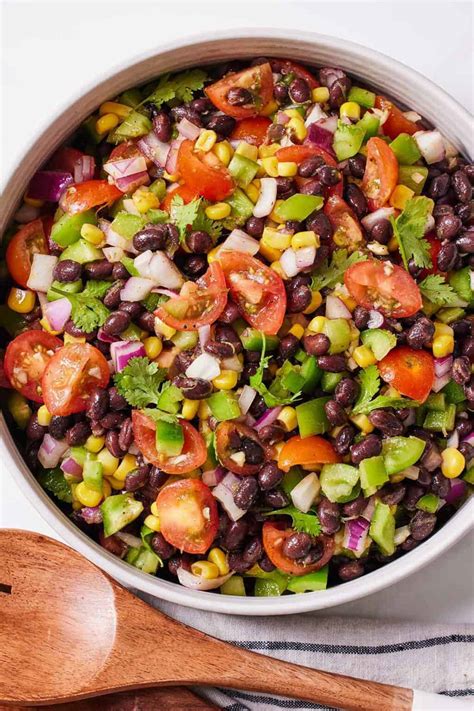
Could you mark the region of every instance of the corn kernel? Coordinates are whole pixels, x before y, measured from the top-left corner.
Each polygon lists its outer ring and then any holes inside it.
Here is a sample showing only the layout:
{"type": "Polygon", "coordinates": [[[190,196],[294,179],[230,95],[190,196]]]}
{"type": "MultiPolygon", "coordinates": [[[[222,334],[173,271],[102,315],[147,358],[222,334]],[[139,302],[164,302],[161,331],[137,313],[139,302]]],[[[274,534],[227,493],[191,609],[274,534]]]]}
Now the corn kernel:
{"type": "Polygon", "coordinates": [[[214,579],[219,577],[219,569],[215,563],[208,561],[197,561],[191,565],[191,570],[194,575],[201,577],[205,579],[214,579]]]}
{"type": "Polygon", "coordinates": [[[291,247],[295,250],[307,247],[319,247],[319,242],[316,235],[315,231],[302,231],[294,234],[291,239],[291,247]]]}
{"type": "Polygon", "coordinates": [[[104,232],[95,225],[86,223],[82,225],[80,232],[81,236],[88,242],[94,245],[99,245],[104,242],[105,238],[104,232]]]}
{"type": "Polygon", "coordinates": [[[281,278],[285,280],[288,278],[283,269],[279,261],[275,260],[270,264],[270,268],[278,274],[281,278]]]}
{"type": "Polygon", "coordinates": [[[287,125],[290,130],[299,141],[303,141],[306,137],[307,133],[307,129],[301,116],[291,118],[287,125]]]}
{"type": "Polygon", "coordinates": [[[163,178],[164,178],[171,183],[173,183],[178,182],[178,181],[180,177],[179,173],[171,174],[164,170],[163,174],[163,178]]]}
{"type": "Polygon", "coordinates": [[[103,497],[103,493],[92,489],[83,481],[79,482],[75,489],[75,496],[78,501],[84,506],[89,507],[93,507],[98,506],[103,497]]]}
{"type": "Polygon", "coordinates": [[[217,260],[218,258],[220,247],[218,246],[214,248],[207,254],[208,263],[210,264],[217,260]]]}
{"type": "Polygon", "coordinates": [[[359,430],[365,434],[370,434],[374,430],[374,426],[365,414],[360,414],[354,416],[350,418],[353,423],[357,426],[359,430]]]}
{"type": "Polygon", "coordinates": [[[146,517],[144,521],[144,525],[156,532],[160,531],[160,518],[152,514],[151,514],[146,517]]]}
{"type": "Polygon", "coordinates": [[[210,205],[205,209],[205,213],[208,218],[215,220],[220,220],[225,218],[229,216],[231,212],[231,206],[227,203],[221,202],[210,205]]]}
{"type": "Polygon", "coordinates": [[[465,457],[459,450],[453,447],[447,447],[441,454],[442,462],[441,469],[444,476],[450,479],[456,478],[461,474],[465,467],[465,457]]]}
{"type": "Polygon", "coordinates": [[[277,199],[276,201],[273,209],[269,216],[270,219],[274,222],[278,224],[283,224],[287,221],[278,216],[277,211],[279,207],[284,201],[280,199],[277,199]]]}
{"type": "Polygon", "coordinates": [[[124,485],[124,482],[111,476],[107,477],[107,480],[113,490],[122,490],[124,485]]]}
{"type": "Polygon", "coordinates": [[[148,210],[158,208],[160,205],[160,201],[158,197],[152,192],[148,188],[140,187],[133,193],[132,198],[133,202],[138,211],[142,214],[146,213],[148,210]]]}
{"type": "Polygon", "coordinates": [[[293,324],[288,333],[293,335],[299,340],[303,337],[305,328],[299,323],[294,323],[296,324],[293,324]]]}
{"type": "Polygon", "coordinates": [[[259,247],[259,253],[266,259],[271,262],[278,262],[282,254],[283,250],[281,250],[271,247],[265,242],[261,239],[259,247]]]}
{"type": "Polygon", "coordinates": [[[235,151],[238,154],[250,159],[250,160],[257,161],[258,157],[258,147],[244,141],[240,141],[235,151]]]}
{"type": "Polygon", "coordinates": [[[321,333],[324,331],[325,325],[327,321],[327,318],[323,316],[315,316],[309,323],[307,329],[313,333],[321,333]]]}
{"type": "Polygon", "coordinates": [[[261,159],[269,157],[274,156],[281,147],[278,143],[271,143],[273,144],[259,146],[258,150],[258,154],[261,159]]]}
{"type": "Polygon", "coordinates": [[[96,130],[99,135],[103,135],[109,132],[117,127],[119,123],[119,117],[114,113],[108,113],[99,118],[96,122],[95,126],[96,130]]]}
{"type": "Polygon", "coordinates": [[[229,567],[226,554],[219,548],[216,547],[211,549],[208,555],[208,560],[212,563],[216,565],[219,571],[219,575],[225,575],[229,573],[229,567]]]}
{"type": "Polygon", "coordinates": [[[278,177],[278,159],[274,156],[270,156],[272,157],[263,158],[261,162],[266,174],[272,177],[278,177]]]}
{"type": "Polygon", "coordinates": [[[210,417],[211,413],[210,409],[208,405],[205,400],[201,400],[199,406],[198,412],[198,416],[200,420],[206,420],[210,417]]]}
{"type": "Polygon", "coordinates": [[[296,162],[289,161],[287,162],[279,162],[277,168],[277,175],[283,177],[292,177],[297,175],[298,170],[298,166],[296,162]]]}
{"type": "Polygon", "coordinates": [[[156,334],[162,336],[167,340],[171,339],[171,337],[175,335],[176,329],[172,328],[162,321],[157,317],[155,317],[155,321],[154,326],[156,334]]]}
{"type": "Polygon", "coordinates": [[[111,477],[115,472],[119,466],[120,460],[112,455],[105,446],[104,448],[99,451],[97,455],[97,461],[102,464],[103,475],[107,477],[111,477]]]}
{"type": "Polygon", "coordinates": [[[279,250],[284,250],[290,247],[292,240],[291,235],[269,227],[265,227],[261,238],[260,245],[262,242],[266,245],[272,248],[279,250]]]}
{"type": "Polygon", "coordinates": [[[213,130],[202,130],[201,133],[195,143],[194,149],[198,151],[208,152],[212,150],[217,140],[217,133],[213,130]]]}
{"type": "Polygon", "coordinates": [[[24,199],[25,204],[26,204],[32,207],[39,208],[43,206],[45,202],[44,200],[31,198],[29,196],[25,195],[23,199],[24,199]]]}
{"type": "Polygon", "coordinates": [[[101,451],[104,446],[105,442],[105,436],[98,436],[90,435],[87,439],[84,446],[88,451],[92,453],[97,453],[101,451]]]}
{"type": "Polygon", "coordinates": [[[162,350],[162,343],[161,339],[155,336],[152,336],[145,339],[143,343],[147,357],[151,360],[153,360],[159,356],[162,350]]]}
{"type": "Polygon", "coordinates": [[[49,426],[50,422],[51,422],[52,416],[45,405],[41,405],[37,412],[37,420],[39,425],[45,427],[49,426]]]}
{"type": "Polygon", "coordinates": [[[348,294],[342,293],[338,293],[337,296],[341,299],[348,309],[349,311],[353,312],[357,305],[357,303],[353,298],[353,297],[348,294]]]}
{"type": "Polygon", "coordinates": [[[454,340],[453,336],[447,335],[442,335],[434,338],[433,341],[432,348],[433,356],[436,358],[442,358],[451,354],[454,350],[454,340]]]}
{"type": "Polygon", "coordinates": [[[284,406],[277,418],[278,422],[279,422],[283,425],[287,432],[291,431],[297,427],[297,420],[296,411],[294,407],[288,406],[284,406]]]}
{"type": "Polygon", "coordinates": [[[45,331],[46,331],[53,335],[57,335],[62,332],[53,330],[46,318],[44,317],[39,322],[45,331]]]}
{"type": "Polygon", "coordinates": [[[232,147],[228,141],[221,141],[214,144],[213,152],[217,157],[223,165],[228,166],[232,157],[233,153],[232,147]]]}
{"type": "Polygon", "coordinates": [[[394,189],[392,193],[389,201],[391,206],[400,210],[404,210],[407,202],[415,195],[414,191],[404,185],[397,185],[394,189]]]}
{"type": "Polygon", "coordinates": [[[253,181],[244,189],[245,193],[250,200],[255,204],[258,200],[260,193],[260,186],[255,183],[257,182],[253,181]]]}
{"type": "Polygon", "coordinates": [[[268,103],[263,106],[259,113],[263,116],[269,116],[277,111],[279,107],[277,103],[274,99],[271,99],[268,103]]]}
{"type": "Polygon", "coordinates": [[[434,338],[445,335],[454,337],[454,332],[451,326],[435,320],[434,324],[435,330],[434,334],[434,338]]]}
{"type": "Polygon", "coordinates": [[[342,104],[340,108],[340,116],[341,118],[345,117],[354,120],[359,120],[361,113],[360,105],[353,101],[349,101],[342,104]]]}
{"type": "Polygon", "coordinates": [[[99,109],[99,115],[103,116],[107,114],[114,114],[120,118],[125,119],[133,109],[129,106],[125,105],[118,102],[113,102],[107,101],[102,104],[99,109]]]}
{"type": "Polygon", "coordinates": [[[123,458],[119,466],[116,470],[114,474],[114,478],[120,481],[124,482],[128,473],[129,473],[137,467],[136,459],[135,456],[127,453],[123,458]]]}
{"type": "Polygon", "coordinates": [[[371,349],[368,346],[362,345],[354,349],[352,356],[358,366],[362,368],[366,368],[371,365],[374,365],[377,361],[371,349]]]}
{"type": "Polygon", "coordinates": [[[326,103],[329,99],[329,89],[326,87],[317,87],[312,90],[312,101],[316,103],[326,103]]]}
{"type": "Polygon", "coordinates": [[[393,234],[389,241],[387,246],[389,252],[394,252],[398,250],[399,245],[397,235],[393,234]]]}
{"type": "Polygon", "coordinates": [[[339,247],[346,247],[350,246],[350,238],[345,228],[341,226],[336,229],[333,235],[333,240],[335,244],[339,247]]]}
{"type": "Polygon", "coordinates": [[[158,507],[156,501],[155,501],[151,504],[150,509],[151,514],[159,518],[159,512],[158,507]]]}
{"type": "Polygon", "coordinates": [[[231,370],[227,370],[223,369],[217,377],[212,380],[213,386],[219,390],[231,390],[236,386],[238,378],[238,372],[231,370]]]}
{"type": "Polygon", "coordinates": [[[108,480],[104,479],[102,489],[103,493],[103,497],[104,499],[111,495],[112,489],[111,485],[108,480]]]}
{"type": "Polygon", "coordinates": [[[181,415],[184,419],[188,420],[192,420],[197,415],[199,408],[199,400],[193,400],[185,399],[183,402],[181,415]]]}
{"type": "Polygon", "coordinates": [[[77,343],[85,343],[87,338],[83,337],[75,337],[67,333],[64,333],[64,345],[72,344],[77,343]]]}
{"type": "Polygon", "coordinates": [[[32,291],[14,287],[10,289],[7,302],[9,308],[14,312],[22,314],[30,313],[34,308],[36,301],[36,294],[32,291]]]}
{"type": "Polygon", "coordinates": [[[310,314],[320,307],[322,303],[322,297],[319,291],[311,291],[311,301],[307,308],[303,312],[303,314],[310,314]]]}
{"type": "Polygon", "coordinates": [[[287,115],[291,120],[291,118],[295,118],[298,120],[302,119],[301,113],[295,108],[288,108],[283,111],[283,113],[287,115]]]}

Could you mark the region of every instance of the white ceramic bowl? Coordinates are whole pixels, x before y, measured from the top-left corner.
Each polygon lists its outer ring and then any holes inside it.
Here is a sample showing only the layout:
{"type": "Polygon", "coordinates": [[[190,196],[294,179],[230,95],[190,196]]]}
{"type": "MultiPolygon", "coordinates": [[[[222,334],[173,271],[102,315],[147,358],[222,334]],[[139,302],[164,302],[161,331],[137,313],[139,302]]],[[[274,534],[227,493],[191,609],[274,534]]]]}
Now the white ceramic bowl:
{"type": "MultiPolygon", "coordinates": [[[[202,36],[164,46],[100,81],[57,116],[25,152],[25,156],[11,177],[3,194],[0,221],[0,234],[9,222],[32,175],[49,156],[99,104],[127,88],[151,80],[164,72],[241,57],[272,56],[289,57],[309,64],[338,66],[417,111],[432,122],[463,153],[472,155],[472,123],[468,112],[442,90],[424,77],[400,63],[374,51],[347,41],[317,34],[267,29],[263,30],[235,30],[218,34],[212,39],[202,36]]],[[[110,554],[84,534],[64,516],[37,483],[25,464],[2,418],[0,424],[0,458],[27,497],[43,517],[67,543],[126,585],[166,600],[201,609],[231,614],[262,615],[290,614],[334,606],[368,595],[400,580],[446,551],[471,528],[474,518],[474,500],[467,501],[456,514],[440,531],[407,555],[368,575],[325,591],[273,598],[234,597],[194,591],[143,573],[110,554]]]]}

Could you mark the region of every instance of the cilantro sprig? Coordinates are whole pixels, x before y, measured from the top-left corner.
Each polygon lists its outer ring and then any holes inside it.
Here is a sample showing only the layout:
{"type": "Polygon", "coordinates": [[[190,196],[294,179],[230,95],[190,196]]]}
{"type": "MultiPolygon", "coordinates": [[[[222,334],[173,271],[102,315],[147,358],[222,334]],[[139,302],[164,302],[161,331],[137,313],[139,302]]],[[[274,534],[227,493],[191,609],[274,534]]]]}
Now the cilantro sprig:
{"type": "Polygon", "coordinates": [[[465,305],[453,288],[447,283],[444,277],[438,274],[428,275],[418,286],[422,294],[427,300],[436,305],[447,306],[458,306],[465,305]]]}
{"type": "Polygon", "coordinates": [[[297,531],[307,533],[313,536],[319,536],[321,533],[321,527],[319,519],[316,513],[314,512],[303,513],[294,506],[291,505],[278,510],[274,510],[264,515],[286,515],[291,517],[292,521],[292,527],[297,531]]]}
{"type": "MultiPolygon", "coordinates": [[[[256,373],[249,377],[250,384],[263,398],[266,405],[270,408],[288,404],[292,402],[300,396],[299,392],[295,394],[290,394],[285,391],[280,394],[270,392],[266,385],[263,382],[264,372],[268,367],[272,356],[265,356],[266,344],[265,334],[262,334],[263,338],[263,346],[260,361],[256,373]]],[[[274,384],[279,382],[274,380],[274,384]]]]}
{"type": "Polygon", "coordinates": [[[432,200],[424,196],[420,196],[408,200],[404,209],[397,218],[390,218],[394,234],[398,241],[399,249],[405,268],[408,269],[408,263],[411,258],[417,267],[429,268],[432,266],[429,242],[424,238],[425,228],[428,217],[431,213],[433,204],[432,200]]]}
{"type": "Polygon", "coordinates": [[[343,280],[344,273],[351,265],[357,262],[366,260],[367,256],[361,252],[356,251],[349,255],[347,249],[339,249],[334,251],[330,264],[327,259],[312,276],[311,291],[318,291],[325,287],[332,287],[343,280]]]}
{"type": "Polygon", "coordinates": [[[380,388],[380,378],[377,366],[372,365],[360,371],[359,376],[360,390],[358,398],[352,410],[352,414],[367,414],[376,409],[387,407],[398,408],[416,407],[420,404],[416,401],[402,397],[398,398],[382,395],[375,397],[380,388]]]}
{"type": "Polygon", "coordinates": [[[143,104],[153,103],[159,109],[163,104],[171,102],[175,100],[179,102],[190,102],[193,98],[193,94],[203,88],[205,82],[207,78],[207,74],[202,69],[192,69],[194,70],[185,71],[174,75],[166,74],[161,77],[155,90],[144,100],[143,104]]]}
{"type": "Polygon", "coordinates": [[[129,360],[125,368],[121,371],[115,374],[114,379],[115,384],[120,394],[125,398],[128,403],[134,407],[143,408],[151,404],[157,405],[161,394],[161,387],[166,378],[166,370],[158,367],[156,363],[152,362],[146,357],[136,357],[129,360]]]}
{"type": "Polygon", "coordinates": [[[110,313],[109,309],[100,301],[113,284],[111,282],[101,281],[89,281],[82,292],[76,294],[72,294],[52,286],[52,291],[61,295],[69,300],[72,307],[71,314],[71,318],[76,326],[86,333],[90,333],[103,325],[110,313]]]}
{"type": "Polygon", "coordinates": [[[180,234],[180,240],[183,242],[189,230],[198,231],[204,231],[210,234],[212,238],[217,239],[222,230],[222,225],[206,216],[205,211],[206,204],[200,197],[185,205],[182,197],[177,195],[172,198],[170,214],[171,219],[178,229],[180,234]]]}

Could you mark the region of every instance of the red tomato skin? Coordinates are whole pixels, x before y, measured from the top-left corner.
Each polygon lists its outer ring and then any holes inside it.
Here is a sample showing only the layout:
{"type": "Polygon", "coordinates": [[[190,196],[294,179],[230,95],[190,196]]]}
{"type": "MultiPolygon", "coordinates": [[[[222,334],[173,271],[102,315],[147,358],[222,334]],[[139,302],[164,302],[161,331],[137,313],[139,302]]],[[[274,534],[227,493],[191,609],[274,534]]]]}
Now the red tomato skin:
{"type": "Polygon", "coordinates": [[[391,273],[386,275],[384,263],[370,259],[364,262],[358,262],[352,265],[344,274],[344,282],[351,295],[359,305],[369,310],[375,307],[388,316],[399,318],[411,316],[422,308],[422,300],[420,291],[417,284],[404,268],[394,265],[390,266],[391,273]]]}
{"type": "Polygon", "coordinates": [[[178,170],[184,182],[190,190],[194,190],[199,195],[210,201],[218,201],[223,200],[231,194],[234,188],[234,183],[227,169],[221,165],[219,166],[211,166],[207,164],[200,158],[199,154],[194,152],[194,143],[190,140],[184,140],[180,146],[178,154],[178,170]]]}
{"type": "Polygon", "coordinates": [[[315,144],[309,142],[304,144],[284,147],[279,149],[275,154],[278,160],[282,162],[293,162],[300,163],[308,158],[315,156],[318,156],[323,158],[326,164],[332,167],[337,167],[337,163],[333,156],[325,150],[315,144]]]}
{"type": "Polygon", "coordinates": [[[346,202],[336,193],[327,199],[323,209],[324,214],[329,218],[334,230],[343,231],[345,243],[344,246],[353,252],[364,240],[363,234],[356,215],[346,202]]]}
{"type": "Polygon", "coordinates": [[[216,535],[218,528],[218,513],[217,504],[209,487],[200,480],[196,479],[185,479],[164,486],[159,493],[156,502],[159,513],[160,523],[160,531],[167,542],[183,552],[194,554],[204,554],[210,547],[216,535]],[[179,522],[179,505],[186,506],[186,499],[191,499],[191,503],[196,503],[200,507],[203,522],[201,531],[193,536],[185,527],[193,523],[185,515],[190,509],[182,511],[182,520],[179,522]],[[203,509],[207,509],[205,515],[203,509]]]}
{"type": "Polygon", "coordinates": [[[188,204],[198,197],[198,193],[186,185],[180,185],[175,188],[167,193],[162,202],[160,208],[164,210],[169,213],[171,209],[171,204],[174,197],[178,196],[182,198],[184,204],[188,204]]]}
{"type": "Polygon", "coordinates": [[[319,87],[320,85],[318,81],[314,75],[303,66],[300,64],[291,60],[285,59],[277,59],[276,62],[281,63],[281,72],[284,74],[294,73],[296,76],[305,80],[311,89],[319,87]]]}
{"type": "Polygon", "coordinates": [[[231,135],[231,140],[241,140],[256,146],[259,146],[263,144],[266,138],[268,128],[272,122],[267,117],[261,116],[256,116],[238,121],[231,135]]]}
{"type": "Polygon", "coordinates": [[[262,110],[272,98],[273,94],[273,77],[271,67],[269,63],[264,64],[251,67],[240,72],[230,74],[209,86],[204,90],[206,95],[215,106],[226,114],[238,119],[248,118],[260,114],[262,110]],[[254,87],[259,98],[258,102],[250,106],[234,106],[228,103],[227,98],[228,90],[233,87],[242,87],[250,90],[254,87]]]}
{"type": "Polygon", "coordinates": [[[287,302],[285,289],[282,279],[271,269],[255,258],[243,253],[233,252],[222,252],[219,256],[219,260],[222,266],[230,292],[238,306],[243,318],[251,325],[269,335],[275,335],[281,327],[285,316],[287,302]],[[255,313],[248,313],[239,301],[243,299],[242,295],[232,278],[237,274],[244,276],[250,271],[260,271],[267,283],[263,286],[264,291],[262,307],[255,313]]]}
{"type": "Polygon", "coordinates": [[[282,523],[276,523],[268,521],[263,524],[262,534],[263,546],[268,557],[275,566],[280,570],[291,575],[303,575],[320,569],[328,563],[334,552],[335,543],[333,538],[322,534],[316,539],[324,545],[324,552],[319,561],[309,565],[304,565],[285,556],[282,550],[285,540],[294,534],[294,529],[287,527],[282,523]]]}
{"type": "Polygon", "coordinates": [[[27,283],[31,270],[31,253],[28,247],[30,242],[34,242],[34,251],[44,254],[48,253],[47,241],[45,235],[44,222],[40,217],[20,228],[10,241],[6,250],[6,261],[9,273],[15,282],[24,288],[27,288],[27,283]]]}
{"type": "Polygon", "coordinates": [[[65,146],[58,149],[51,158],[48,163],[48,170],[57,170],[69,172],[74,176],[74,169],[75,165],[85,154],[79,150],[69,146],[65,146]]]}
{"type": "Polygon", "coordinates": [[[390,147],[381,139],[377,137],[372,137],[367,143],[367,160],[366,167],[361,187],[362,191],[366,194],[369,210],[374,211],[382,207],[386,204],[398,181],[398,162],[395,155],[390,147]]]}
{"type": "Polygon", "coordinates": [[[114,185],[105,180],[91,180],[70,186],[62,195],[60,201],[61,207],[69,214],[77,214],[98,206],[111,203],[123,197],[123,193],[114,185]]]}
{"type": "Polygon", "coordinates": [[[278,461],[278,467],[284,471],[288,471],[292,466],[328,463],[336,463],[340,460],[331,443],[318,435],[314,435],[306,438],[301,438],[298,434],[286,441],[279,454],[278,461]]]}
{"type": "MultiPolygon", "coordinates": [[[[27,383],[22,385],[18,382],[15,376],[16,369],[22,366],[28,366],[24,359],[28,360],[29,354],[35,346],[45,350],[54,352],[60,349],[63,345],[62,341],[51,334],[38,330],[30,330],[19,335],[8,344],[5,354],[4,364],[5,374],[11,386],[17,390],[27,398],[39,403],[43,403],[43,396],[38,392],[38,388],[47,363],[39,365],[36,360],[33,368],[33,377],[28,379],[27,383]]],[[[45,352],[45,362],[47,357],[45,352]]]]}
{"type": "Polygon", "coordinates": [[[132,424],[135,441],[139,449],[149,462],[156,465],[167,474],[185,474],[201,466],[207,460],[207,450],[204,440],[200,434],[190,423],[184,420],[180,421],[184,436],[184,443],[182,454],[188,454],[187,459],[175,464],[172,458],[165,460],[159,457],[155,443],[155,423],[148,417],[137,410],[132,410],[132,424]]]}
{"type": "Polygon", "coordinates": [[[220,422],[215,431],[215,443],[217,456],[219,460],[225,468],[242,477],[256,474],[260,468],[262,464],[247,464],[241,465],[234,461],[231,457],[230,437],[233,432],[237,432],[241,437],[245,437],[254,441],[264,448],[265,455],[269,458],[273,453],[273,449],[267,445],[261,443],[255,430],[241,423],[229,421],[220,422]]]}
{"type": "Polygon", "coordinates": [[[393,140],[401,133],[408,133],[410,136],[417,132],[420,128],[417,123],[411,121],[404,116],[402,111],[392,102],[382,96],[376,96],[375,107],[382,110],[387,109],[389,110],[389,115],[382,127],[384,134],[389,136],[393,140]]]}
{"type": "Polygon", "coordinates": [[[422,403],[426,400],[430,393],[435,380],[434,359],[431,354],[423,350],[415,350],[406,346],[399,346],[388,353],[388,355],[378,363],[379,372],[383,380],[391,385],[402,394],[422,403]]]}

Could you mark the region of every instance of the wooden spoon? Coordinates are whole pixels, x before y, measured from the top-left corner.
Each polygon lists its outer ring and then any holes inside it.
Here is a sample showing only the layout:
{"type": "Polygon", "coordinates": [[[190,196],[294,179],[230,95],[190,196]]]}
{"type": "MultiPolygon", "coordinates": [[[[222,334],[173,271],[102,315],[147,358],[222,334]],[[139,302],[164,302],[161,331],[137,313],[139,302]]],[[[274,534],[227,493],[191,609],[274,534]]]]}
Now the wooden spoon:
{"type": "Polygon", "coordinates": [[[438,706],[419,705],[420,692],[307,668],[246,651],[208,636],[170,619],[134,596],[75,551],[56,541],[36,533],[4,529],[0,534],[0,703],[28,705],[57,703],[142,687],[193,684],[251,690],[293,697],[358,711],[403,711],[439,708],[445,710],[459,703],[445,697],[423,695],[438,701],[438,706]]]}

